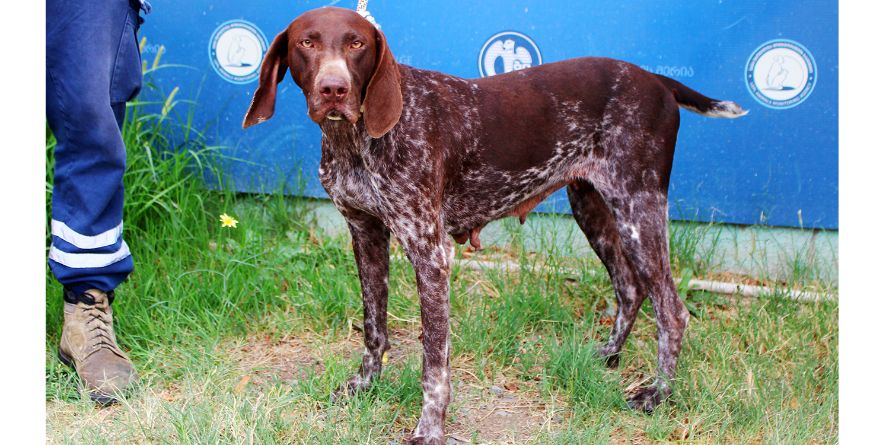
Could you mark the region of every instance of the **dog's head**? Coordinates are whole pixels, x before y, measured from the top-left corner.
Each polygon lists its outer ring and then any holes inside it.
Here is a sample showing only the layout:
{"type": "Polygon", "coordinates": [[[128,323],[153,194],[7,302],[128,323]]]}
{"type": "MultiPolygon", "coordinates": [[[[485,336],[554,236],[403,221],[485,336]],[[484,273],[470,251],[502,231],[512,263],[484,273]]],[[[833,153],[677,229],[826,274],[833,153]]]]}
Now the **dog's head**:
{"type": "Polygon", "coordinates": [[[328,121],[341,121],[339,125],[356,124],[362,116],[366,129],[371,137],[378,138],[387,133],[399,120],[403,105],[398,67],[382,33],[356,12],[344,8],[326,7],[307,12],[295,19],[285,30],[275,37],[262,63],[259,84],[243,123],[244,128],[270,119],[274,113],[277,86],[283,79],[287,69],[306,97],[309,117],[318,124],[328,121]]]}

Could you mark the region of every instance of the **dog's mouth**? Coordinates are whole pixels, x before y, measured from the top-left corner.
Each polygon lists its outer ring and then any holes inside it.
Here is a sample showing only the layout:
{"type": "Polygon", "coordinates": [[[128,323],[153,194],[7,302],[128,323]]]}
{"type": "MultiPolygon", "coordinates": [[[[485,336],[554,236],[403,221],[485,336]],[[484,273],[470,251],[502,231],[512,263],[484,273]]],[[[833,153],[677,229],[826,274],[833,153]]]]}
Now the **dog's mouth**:
{"type": "Polygon", "coordinates": [[[354,125],[360,119],[360,113],[353,109],[354,107],[344,103],[327,103],[325,104],[318,104],[310,109],[309,114],[312,120],[318,124],[325,122],[330,122],[347,121],[354,125]]]}

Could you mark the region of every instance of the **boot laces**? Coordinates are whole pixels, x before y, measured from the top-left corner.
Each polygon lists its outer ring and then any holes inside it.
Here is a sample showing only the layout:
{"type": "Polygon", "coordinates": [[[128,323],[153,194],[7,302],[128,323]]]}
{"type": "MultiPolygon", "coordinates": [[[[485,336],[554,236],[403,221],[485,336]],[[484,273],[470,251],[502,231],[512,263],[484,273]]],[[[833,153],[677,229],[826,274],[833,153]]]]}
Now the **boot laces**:
{"type": "Polygon", "coordinates": [[[109,305],[105,300],[92,305],[82,305],[81,308],[86,314],[88,318],[86,323],[87,329],[88,342],[91,346],[89,351],[84,358],[85,359],[103,349],[110,351],[116,355],[125,358],[116,343],[113,332],[112,317],[109,310],[109,305]]]}

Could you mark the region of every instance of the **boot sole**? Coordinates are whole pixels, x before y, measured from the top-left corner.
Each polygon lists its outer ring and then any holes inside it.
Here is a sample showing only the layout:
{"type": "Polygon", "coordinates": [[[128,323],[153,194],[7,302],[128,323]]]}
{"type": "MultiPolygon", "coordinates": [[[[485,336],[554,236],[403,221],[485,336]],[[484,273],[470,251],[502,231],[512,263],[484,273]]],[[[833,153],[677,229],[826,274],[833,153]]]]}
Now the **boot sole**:
{"type": "Polygon", "coordinates": [[[60,361],[65,365],[73,369],[75,368],[72,359],[59,348],[57,351],[57,355],[60,361]]]}
{"type": "MultiPolygon", "coordinates": [[[[117,402],[116,398],[103,394],[99,393],[89,392],[89,397],[93,402],[102,406],[108,406],[113,404],[117,402]]],[[[65,365],[76,371],[72,358],[67,355],[59,348],[57,352],[57,355],[60,361],[65,365]]]]}

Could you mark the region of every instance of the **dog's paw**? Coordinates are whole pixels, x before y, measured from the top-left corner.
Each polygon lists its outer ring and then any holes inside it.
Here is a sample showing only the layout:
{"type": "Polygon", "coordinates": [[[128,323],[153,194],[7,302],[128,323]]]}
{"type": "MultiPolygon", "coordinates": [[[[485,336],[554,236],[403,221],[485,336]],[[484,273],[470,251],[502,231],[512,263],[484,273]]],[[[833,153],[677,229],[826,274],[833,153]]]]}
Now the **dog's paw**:
{"type": "Polygon", "coordinates": [[[370,379],[357,375],[356,375],[343,384],[330,395],[330,403],[335,404],[354,395],[359,392],[368,388],[370,384],[370,379]]]}
{"type": "Polygon", "coordinates": [[[421,436],[414,436],[406,443],[409,445],[445,445],[446,441],[442,438],[438,437],[428,438],[421,436]]]}
{"type": "Polygon", "coordinates": [[[336,404],[341,402],[350,396],[350,392],[345,385],[333,391],[330,395],[330,404],[336,404]]]}
{"type": "Polygon", "coordinates": [[[628,404],[630,408],[648,414],[652,413],[657,406],[670,395],[671,392],[669,388],[656,385],[651,385],[639,389],[628,398],[628,404]]]}
{"type": "Polygon", "coordinates": [[[614,369],[618,367],[620,362],[620,352],[614,350],[614,348],[607,345],[599,348],[596,352],[596,356],[604,361],[606,366],[611,369],[614,369]]]}

